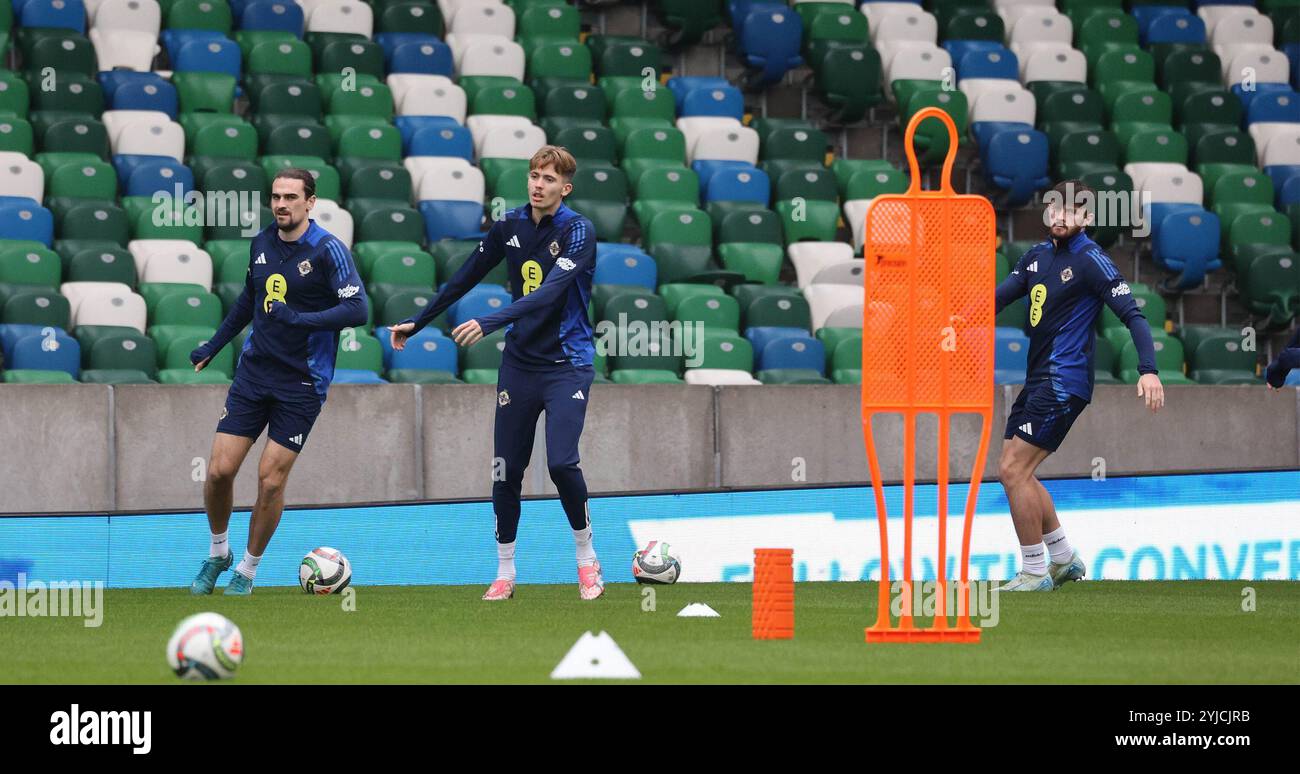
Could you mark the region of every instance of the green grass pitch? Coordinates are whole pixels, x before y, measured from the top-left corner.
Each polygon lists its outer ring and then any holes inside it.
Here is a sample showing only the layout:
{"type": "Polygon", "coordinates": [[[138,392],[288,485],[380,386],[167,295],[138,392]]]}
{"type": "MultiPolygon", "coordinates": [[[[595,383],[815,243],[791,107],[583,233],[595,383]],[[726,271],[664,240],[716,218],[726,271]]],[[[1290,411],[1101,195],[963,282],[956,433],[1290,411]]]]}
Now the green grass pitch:
{"type": "Polygon", "coordinates": [[[754,641],[750,635],[750,584],[686,584],[655,588],[655,612],[644,611],[641,586],[610,583],[605,598],[589,604],[578,599],[576,586],[521,586],[514,600],[495,604],[481,602],[481,586],[359,587],[354,611],[343,611],[340,597],[310,597],[293,588],[262,587],[250,598],[191,598],[185,589],[113,590],[106,592],[103,626],[95,629],[74,618],[0,618],[0,683],[178,683],[165,664],[164,648],[173,627],[186,615],[207,610],[221,612],[242,627],[247,653],[235,683],[549,682],[549,673],[584,631],[608,631],[649,682],[754,683],[974,683],[989,682],[1202,683],[1297,682],[1300,674],[1300,584],[1285,582],[1082,582],[1053,593],[1002,595],[999,623],[976,645],[864,644],[862,630],[874,620],[875,583],[798,583],[796,591],[796,637],[790,641],[754,641]],[[722,614],[718,619],[678,618],[675,613],[690,602],[705,602],[722,614]],[[1255,612],[1243,611],[1243,587],[1256,589],[1255,612]]]}

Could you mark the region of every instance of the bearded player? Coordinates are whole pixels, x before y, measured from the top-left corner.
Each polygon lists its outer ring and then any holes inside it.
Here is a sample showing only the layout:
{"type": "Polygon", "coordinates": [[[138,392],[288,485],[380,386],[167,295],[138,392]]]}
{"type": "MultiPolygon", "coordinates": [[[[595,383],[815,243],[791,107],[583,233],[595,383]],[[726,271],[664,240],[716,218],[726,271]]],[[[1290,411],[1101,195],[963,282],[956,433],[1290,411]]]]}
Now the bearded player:
{"type": "Polygon", "coordinates": [[[996,291],[996,310],[1029,295],[1028,333],[1030,340],[1026,381],[1013,406],[1006,428],[999,470],[1022,553],[1022,570],[1001,591],[1048,591],[1084,577],[1086,569],[1077,551],[1073,550],[1058,519],[1051,496],[1035,476],[1038,466],[1061,445],[1072,424],[1091,401],[1093,386],[1094,327],[1105,303],[1128,328],[1139,355],[1137,394],[1153,413],[1164,405],[1164,388],[1157,374],[1154,346],[1147,322],[1122,275],[1106,253],[1083,232],[1092,223],[1095,194],[1082,181],[1059,182],[1046,197],[1045,219],[1052,237],[1028,250],[996,291]]]}

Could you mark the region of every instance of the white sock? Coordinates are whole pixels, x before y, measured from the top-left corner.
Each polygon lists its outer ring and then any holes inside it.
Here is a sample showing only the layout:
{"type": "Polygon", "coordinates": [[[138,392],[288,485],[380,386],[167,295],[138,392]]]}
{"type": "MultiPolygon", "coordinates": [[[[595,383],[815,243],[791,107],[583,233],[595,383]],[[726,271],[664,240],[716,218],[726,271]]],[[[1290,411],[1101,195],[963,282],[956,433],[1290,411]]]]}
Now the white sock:
{"type": "Polygon", "coordinates": [[[595,564],[597,559],[592,538],[592,528],[588,526],[581,530],[573,530],[576,548],[577,566],[582,567],[591,566],[595,564]]]}
{"type": "Polygon", "coordinates": [[[1028,546],[1024,545],[1020,546],[1022,553],[1022,568],[1023,572],[1033,575],[1045,575],[1047,570],[1046,561],[1046,553],[1042,543],[1028,546]]]}
{"type": "Polygon", "coordinates": [[[1064,532],[1063,527],[1058,527],[1054,532],[1043,534],[1044,542],[1049,550],[1052,562],[1062,564],[1069,562],[1073,554],[1073,550],[1064,532]]]}
{"type": "Polygon", "coordinates": [[[516,570],[514,560],[516,542],[497,543],[498,555],[498,567],[497,580],[514,580],[516,576],[516,570]]]}
{"type": "Polygon", "coordinates": [[[228,538],[228,530],[219,534],[211,533],[210,542],[210,558],[224,557],[228,556],[230,552],[228,538]]]}
{"type": "Polygon", "coordinates": [[[258,566],[262,557],[260,556],[254,556],[250,553],[246,551],[244,557],[235,570],[250,580],[254,580],[256,575],[258,566]]]}

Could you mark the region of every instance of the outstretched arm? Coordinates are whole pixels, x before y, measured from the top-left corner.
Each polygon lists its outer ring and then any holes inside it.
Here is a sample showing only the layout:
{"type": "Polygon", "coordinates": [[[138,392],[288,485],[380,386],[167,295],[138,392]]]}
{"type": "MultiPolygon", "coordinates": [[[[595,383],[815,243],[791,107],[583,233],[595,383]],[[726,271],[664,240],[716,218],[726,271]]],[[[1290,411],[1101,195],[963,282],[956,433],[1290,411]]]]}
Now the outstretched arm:
{"type": "Polygon", "coordinates": [[[253,297],[251,271],[246,276],[245,286],[223,321],[214,334],[207,342],[192,351],[190,358],[197,371],[201,371],[209,360],[231,341],[234,336],[246,326],[253,318],[253,297]]]}
{"type": "Polygon", "coordinates": [[[1158,375],[1154,345],[1149,324],[1133,296],[1130,288],[1111,260],[1099,251],[1090,255],[1085,274],[1090,287],[1117,316],[1128,329],[1139,356],[1137,394],[1145,400],[1146,406],[1154,412],[1159,410],[1164,404],[1164,389],[1158,375]]]}

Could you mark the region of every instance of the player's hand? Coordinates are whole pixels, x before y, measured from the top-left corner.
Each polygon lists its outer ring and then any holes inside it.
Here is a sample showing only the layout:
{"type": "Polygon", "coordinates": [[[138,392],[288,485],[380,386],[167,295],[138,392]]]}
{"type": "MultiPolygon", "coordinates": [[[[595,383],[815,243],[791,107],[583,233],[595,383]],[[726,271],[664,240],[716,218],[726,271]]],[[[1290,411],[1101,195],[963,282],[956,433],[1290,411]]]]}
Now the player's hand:
{"type": "Polygon", "coordinates": [[[392,348],[397,351],[403,350],[407,341],[415,327],[413,323],[399,323],[399,324],[388,326],[392,348]]]}
{"type": "Polygon", "coordinates": [[[195,368],[196,373],[204,369],[209,362],[213,354],[210,350],[209,342],[206,342],[193,350],[190,354],[190,359],[195,368]]]}
{"type": "Polygon", "coordinates": [[[1163,406],[1165,401],[1163,385],[1156,374],[1145,374],[1140,377],[1137,387],[1137,396],[1145,398],[1146,406],[1154,413],[1159,411],[1163,406]]]}
{"type": "Polygon", "coordinates": [[[482,329],[477,320],[471,319],[456,327],[452,332],[452,338],[459,346],[468,347],[482,339],[484,335],[482,329]]]}
{"type": "Polygon", "coordinates": [[[299,324],[299,314],[285,303],[280,301],[272,301],[268,311],[268,316],[272,319],[276,320],[284,324],[292,326],[299,324]]]}

